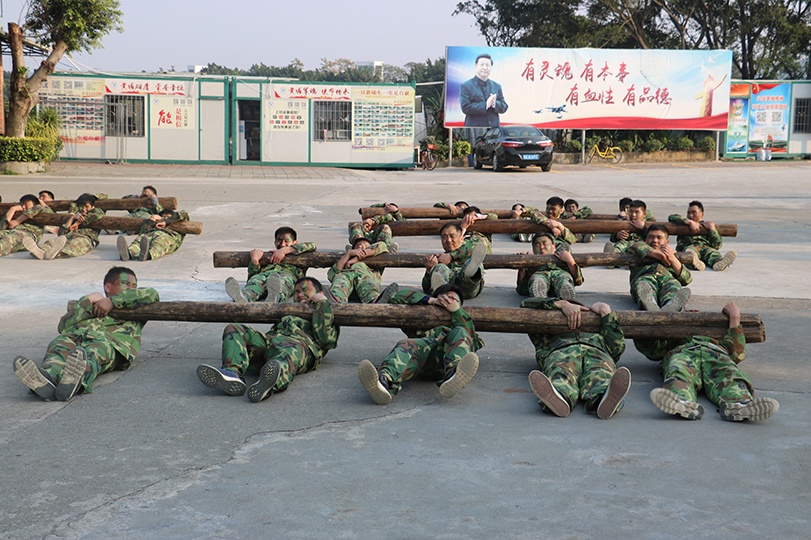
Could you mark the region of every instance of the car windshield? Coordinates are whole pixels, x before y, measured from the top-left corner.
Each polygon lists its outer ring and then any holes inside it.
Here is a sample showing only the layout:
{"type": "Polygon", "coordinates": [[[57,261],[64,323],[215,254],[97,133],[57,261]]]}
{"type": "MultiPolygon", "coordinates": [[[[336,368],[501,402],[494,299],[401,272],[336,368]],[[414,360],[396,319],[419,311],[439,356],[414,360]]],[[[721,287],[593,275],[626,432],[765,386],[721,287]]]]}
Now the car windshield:
{"type": "Polygon", "coordinates": [[[511,137],[535,137],[543,134],[536,128],[532,126],[512,126],[503,128],[506,136],[511,137]]]}

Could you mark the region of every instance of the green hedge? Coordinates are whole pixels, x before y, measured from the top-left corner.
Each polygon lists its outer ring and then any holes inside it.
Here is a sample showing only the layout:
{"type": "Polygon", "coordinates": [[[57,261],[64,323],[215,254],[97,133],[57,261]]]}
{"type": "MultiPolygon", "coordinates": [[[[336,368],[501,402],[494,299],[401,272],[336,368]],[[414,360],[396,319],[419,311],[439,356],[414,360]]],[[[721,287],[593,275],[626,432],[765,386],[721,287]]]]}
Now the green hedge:
{"type": "Polygon", "coordinates": [[[55,158],[61,148],[61,139],[26,137],[28,138],[0,137],[0,162],[8,162],[12,161],[27,162],[38,162],[42,161],[49,162],[55,158]]]}

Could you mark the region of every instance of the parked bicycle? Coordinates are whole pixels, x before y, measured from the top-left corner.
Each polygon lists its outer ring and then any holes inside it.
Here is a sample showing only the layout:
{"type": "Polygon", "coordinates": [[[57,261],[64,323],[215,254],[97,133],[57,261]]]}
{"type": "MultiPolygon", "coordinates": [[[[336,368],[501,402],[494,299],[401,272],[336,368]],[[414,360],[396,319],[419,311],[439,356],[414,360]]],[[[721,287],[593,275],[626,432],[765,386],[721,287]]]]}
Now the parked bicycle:
{"type": "Polygon", "coordinates": [[[623,152],[621,148],[617,146],[609,146],[608,141],[604,141],[604,149],[601,151],[598,144],[596,142],[590,154],[586,158],[586,164],[590,163],[597,154],[601,159],[609,161],[614,164],[620,163],[623,158],[623,152]]]}
{"type": "Polygon", "coordinates": [[[434,151],[440,148],[436,145],[431,143],[427,143],[425,148],[420,151],[420,161],[424,170],[434,170],[437,165],[437,160],[434,151]]]}

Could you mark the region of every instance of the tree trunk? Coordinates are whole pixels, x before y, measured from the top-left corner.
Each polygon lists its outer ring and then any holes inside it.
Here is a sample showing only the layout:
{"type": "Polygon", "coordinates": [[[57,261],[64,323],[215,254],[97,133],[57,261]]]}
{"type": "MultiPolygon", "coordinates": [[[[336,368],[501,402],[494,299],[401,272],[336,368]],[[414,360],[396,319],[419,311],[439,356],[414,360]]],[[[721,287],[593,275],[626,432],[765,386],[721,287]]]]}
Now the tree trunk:
{"type": "MultiPolygon", "coordinates": [[[[151,206],[151,202],[147,199],[141,198],[128,198],[124,199],[98,199],[95,204],[96,207],[106,211],[115,210],[132,210],[138,208],[151,206]]],[[[48,203],[49,207],[56,212],[69,210],[72,200],[56,200],[48,203]]],[[[160,205],[165,209],[169,209],[173,210],[177,209],[177,199],[173,197],[162,197],[158,199],[160,205]]],[[[0,213],[4,213],[12,206],[19,203],[0,203],[0,213]]]]}
{"type": "MultiPolygon", "coordinates": [[[[565,266],[553,255],[517,254],[488,254],[485,258],[483,264],[486,269],[513,269],[530,268],[552,262],[565,266]]],[[[386,268],[390,267],[413,268],[424,268],[425,260],[431,253],[387,253],[362,260],[371,268],[386,268]]],[[[298,267],[311,268],[329,268],[346,252],[340,251],[320,251],[286,256],[284,262],[298,267]]],[[[588,253],[586,254],[573,254],[575,262],[581,267],[600,266],[625,266],[640,259],[636,256],[623,253],[588,253]]],[[[214,268],[229,267],[247,267],[250,260],[250,252],[216,251],[213,255],[213,264],[214,268]]],[[[680,252],[676,254],[683,264],[692,264],[694,260],[694,252],[680,252]]],[[[260,260],[260,265],[268,265],[271,257],[267,252],[260,260]]]]}
{"type": "MultiPolygon", "coordinates": [[[[109,230],[133,232],[138,232],[146,220],[138,218],[120,217],[112,217],[106,216],[90,224],[88,228],[99,230],[109,230]]],[[[44,214],[40,213],[26,221],[41,226],[54,225],[58,226],[66,222],[70,216],[69,214],[56,214],[52,213],[44,214]]],[[[202,223],[193,221],[179,221],[166,226],[167,228],[183,234],[191,234],[198,235],[202,233],[202,223]]]]}
{"type": "MultiPolygon", "coordinates": [[[[173,302],[158,302],[135,309],[113,309],[108,315],[116,319],[145,321],[154,320],[225,323],[276,323],[284,316],[291,315],[311,319],[313,305],[300,303],[249,303],[177,301],[173,302]]],[[[639,311],[617,311],[617,316],[626,338],[676,339],[699,335],[721,337],[729,325],[728,318],[723,313],[655,313],[639,311]]],[[[416,330],[451,324],[450,314],[441,307],[383,304],[334,304],[332,308],[337,326],[386,327],[416,330]]],[[[570,332],[563,312],[524,308],[466,307],[466,311],[471,315],[477,331],[508,333],[536,333],[559,334],[570,332]]],[[[747,342],[765,342],[765,326],[758,315],[740,314],[747,342]]],[[[581,332],[600,332],[600,317],[593,312],[582,313],[581,332]]]]}

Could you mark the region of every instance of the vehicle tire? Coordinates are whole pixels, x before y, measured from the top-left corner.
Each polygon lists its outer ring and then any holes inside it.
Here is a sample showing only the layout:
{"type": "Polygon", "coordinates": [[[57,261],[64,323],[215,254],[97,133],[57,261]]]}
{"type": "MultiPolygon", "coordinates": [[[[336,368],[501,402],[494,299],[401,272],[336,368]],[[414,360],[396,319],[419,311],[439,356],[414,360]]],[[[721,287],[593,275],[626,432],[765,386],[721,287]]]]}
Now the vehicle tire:
{"type": "Polygon", "coordinates": [[[612,160],[612,163],[616,164],[621,162],[623,158],[623,153],[622,149],[621,149],[617,147],[613,148],[614,156],[612,160]]]}
{"type": "Polygon", "coordinates": [[[427,156],[426,164],[425,164],[427,169],[429,170],[433,170],[435,169],[437,165],[437,161],[435,156],[432,151],[427,156]]]}
{"type": "Polygon", "coordinates": [[[482,169],[483,166],[481,162],[479,161],[477,153],[476,155],[475,153],[473,157],[474,163],[474,169],[482,169]]]}
{"type": "Polygon", "coordinates": [[[500,162],[497,154],[493,153],[492,163],[493,171],[498,172],[502,172],[504,169],[504,167],[500,162]]]}
{"type": "Polygon", "coordinates": [[[525,165],[520,165],[519,168],[521,169],[525,169],[529,166],[525,165]]]}
{"type": "Polygon", "coordinates": [[[543,172],[548,172],[550,171],[552,167],[552,163],[551,162],[546,164],[541,165],[541,168],[543,172]]]}
{"type": "Polygon", "coordinates": [[[592,161],[596,153],[596,150],[593,149],[590,154],[586,156],[585,161],[586,164],[590,164],[592,161]]]}

